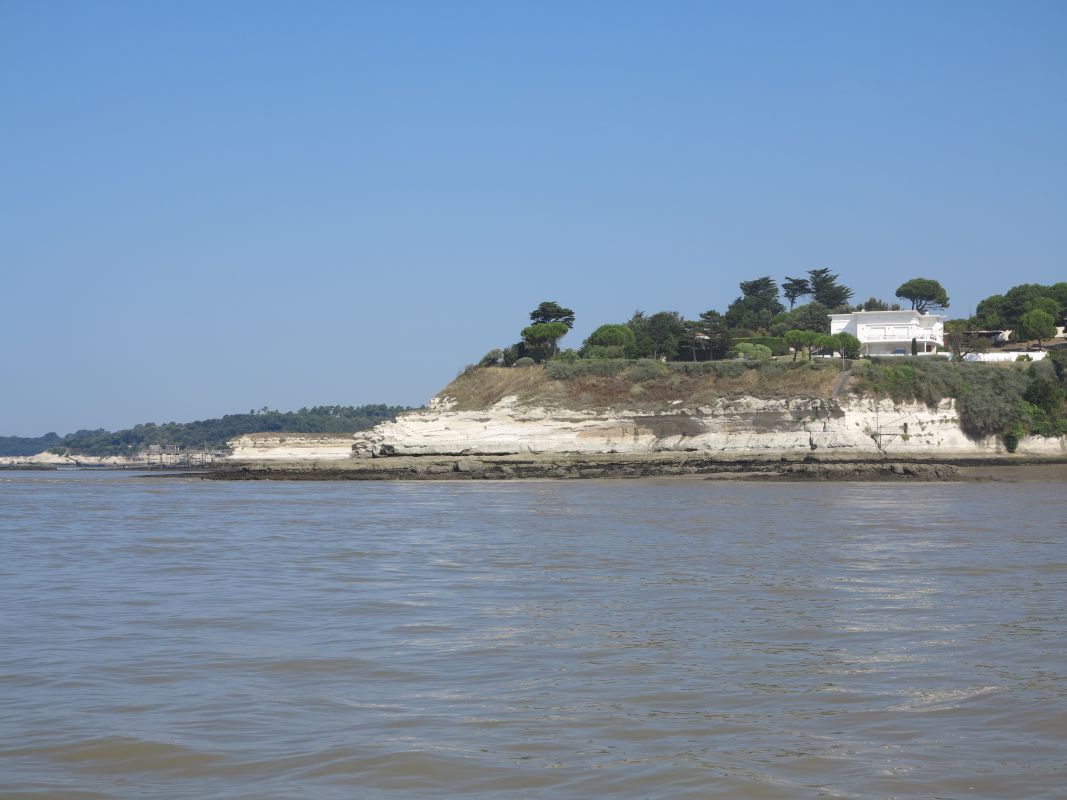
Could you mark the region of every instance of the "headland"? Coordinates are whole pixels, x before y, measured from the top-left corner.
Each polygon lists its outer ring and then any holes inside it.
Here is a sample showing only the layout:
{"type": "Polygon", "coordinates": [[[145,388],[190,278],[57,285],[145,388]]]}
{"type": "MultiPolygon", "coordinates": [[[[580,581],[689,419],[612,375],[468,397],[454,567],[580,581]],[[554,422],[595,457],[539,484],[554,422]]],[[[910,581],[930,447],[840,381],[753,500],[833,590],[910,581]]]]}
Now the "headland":
{"type": "Polygon", "coordinates": [[[991,387],[1021,372],[1015,365],[911,364],[739,362],[685,364],[619,361],[542,367],[481,367],[467,370],[434,398],[427,409],[409,412],[350,437],[321,438],[266,434],[235,438],[226,467],[209,474],[214,479],[383,480],[545,479],[726,476],[748,480],[955,480],[996,476],[992,470],[1067,462],[1067,437],[1025,435],[1013,440],[986,428],[995,423],[995,407],[1005,399],[991,387]],[[883,384],[906,365],[916,381],[890,397],[883,384]],[[976,385],[988,396],[989,408],[974,399],[976,385]]]}

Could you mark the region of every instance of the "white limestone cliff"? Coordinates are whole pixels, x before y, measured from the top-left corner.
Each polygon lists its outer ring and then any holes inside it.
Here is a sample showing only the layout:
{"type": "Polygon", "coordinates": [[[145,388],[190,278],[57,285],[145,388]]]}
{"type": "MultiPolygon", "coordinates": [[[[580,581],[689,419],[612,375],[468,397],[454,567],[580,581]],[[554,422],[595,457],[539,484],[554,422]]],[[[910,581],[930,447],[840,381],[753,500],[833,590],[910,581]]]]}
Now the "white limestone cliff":
{"type": "Polygon", "coordinates": [[[227,442],[232,451],[228,459],[241,461],[282,460],[301,460],[308,459],[321,460],[346,459],[352,456],[353,434],[333,433],[314,434],[310,433],[256,433],[241,436],[227,442]]]}
{"type": "MultiPolygon", "coordinates": [[[[1003,443],[994,437],[976,441],[963,434],[952,400],[945,400],[934,409],[920,403],[899,404],[858,397],[845,401],[808,399],[766,400],[749,397],[721,399],[709,406],[686,408],[679,403],[669,410],[655,413],[632,410],[573,410],[521,405],[513,395],[482,411],[457,411],[449,398],[436,398],[426,410],[410,413],[354,436],[352,451],[354,456],[605,453],[635,453],[695,451],[735,456],[790,454],[817,451],[869,457],[881,453],[912,456],[989,456],[1008,455],[1003,443]]],[[[1028,437],[1018,444],[1017,455],[1067,457],[1067,438],[1051,439],[1028,437]]]]}
{"type": "Polygon", "coordinates": [[[41,467],[65,467],[88,466],[111,467],[125,467],[135,463],[132,459],[122,456],[61,455],[46,451],[30,456],[8,456],[0,457],[0,466],[16,467],[20,466],[41,467]]]}

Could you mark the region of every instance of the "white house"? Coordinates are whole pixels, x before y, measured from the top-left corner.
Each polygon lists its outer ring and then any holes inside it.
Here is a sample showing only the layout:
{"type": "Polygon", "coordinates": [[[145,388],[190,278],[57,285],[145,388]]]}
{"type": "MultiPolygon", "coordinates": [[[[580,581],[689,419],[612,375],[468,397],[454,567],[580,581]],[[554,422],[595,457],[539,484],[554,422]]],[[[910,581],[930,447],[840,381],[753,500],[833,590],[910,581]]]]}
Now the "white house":
{"type": "Polygon", "coordinates": [[[937,348],[944,345],[943,315],[923,314],[913,310],[894,311],[859,311],[848,314],[830,314],[832,334],[848,332],[860,340],[862,355],[890,356],[895,355],[911,355],[911,341],[916,340],[919,355],[929,355],[937,352],[937,348]]]}

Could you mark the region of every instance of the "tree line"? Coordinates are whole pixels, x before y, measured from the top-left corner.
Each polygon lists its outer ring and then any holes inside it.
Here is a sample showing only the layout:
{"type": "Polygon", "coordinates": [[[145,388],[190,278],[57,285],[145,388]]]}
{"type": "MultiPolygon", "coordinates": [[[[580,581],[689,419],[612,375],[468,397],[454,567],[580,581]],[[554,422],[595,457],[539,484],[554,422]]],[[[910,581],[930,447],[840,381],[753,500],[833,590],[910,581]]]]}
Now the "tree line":
{"type": "Polygon", "coordinates": [[[141,451],[154,444],[218,450],[226,447],[226,442],[240,435],[263,432],[319,433],[352,433],[372,427],[380,422],[396,419],[396,415],[409,409],[405,407],[371,404],[356,407],[336,405],[318,406],[285,412],[267,409],[251,410],[246,414],[229,414],[222,417],[185,423],[168,422],[163,424],[147,423],[114,432],[103,429],[78,431],[63,437],[51,432],[42,437],[0,437],[0,456],[28,456],[44,451],[100,456],[130,455],[141,451]]]}
{"type": "MultiPolygon", "coordinates": [[[[829,314],[909,308],[923,314],[949,309],[950,297],[939,281],[926,277],[909,278],[896,289],[892,302],[872,296],[860,303],[851,303],[854,292],[827,268],[816,268],[799,277],[785,276],[781,283],[769,275],[739,282],[740,295],[722,312],[710,309],[689,320],[676,311],[636,312],[626,321],[600,325],[578,348],[560,349],[560,342],[574,326],[576,312],[553,301],[544,301],[529,314],[530,324],[522,329],[519,342],[488,352],[481,361],[481,365],[538,363],[553,359],[653,358],[680,361],[719,360],[736,355],[746,358],[767,358],[780,355],[834,351],[851,358],[858,354],[859,342],[845,333],[831,338],[829,314]]],[[[983,300],[972,318],[946,320],[946,348],[958,359],[989,346],[989,330],[1012,330],[1015,341],[1037,341],[1039,346],[1055,335],[1056,327],[1067,324],[1067,282],[1050,285],[1023,284],[983,300]]]]}
{"type": "MultiPolygon", "coordinates": [[[[829,314],[856,311],[900,310],[901,305],[872,297],[856,305],[849,304],[855,292],[827,267],[809,270],[804,277],[786,276],[781,284],[770,275],[739,282],[740,295],[722,312],[712,309],[700,313],[696,319],[687,319],[677,311],[635,312],[627,321],[600,325],[578,348],[560,349],[560,342],[573,327],[576,313],[554,301],[544,301],[529,314],[530,324],[522,329],[520,342],[488,352],[481,361],[482,365],[505,365],[538,363],[553,359],[657,359],[696,361],[721,360],[736,354],[746,358],[768,358],[790,352],[812,354],[826,350],[837,351],[851,358],[859,354],[859,341],[847,333],[831,337],[829,314]]],[[[916,277],[899,286],[895,296],[921,313],[948,307],[950,301],[945,290],[937,280],[916,277]]]]}

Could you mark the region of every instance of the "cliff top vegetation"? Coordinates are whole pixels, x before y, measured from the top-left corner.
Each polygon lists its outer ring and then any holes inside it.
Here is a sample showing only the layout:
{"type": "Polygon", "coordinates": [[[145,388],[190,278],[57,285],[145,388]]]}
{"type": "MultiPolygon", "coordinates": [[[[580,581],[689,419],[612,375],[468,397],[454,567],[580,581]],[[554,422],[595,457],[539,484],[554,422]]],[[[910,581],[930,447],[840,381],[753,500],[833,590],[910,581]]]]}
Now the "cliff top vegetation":
{"type": "MultiPolygon", "coordinates": [[[[862,303],[851,303],[854,292],[826,267],[808,270],[805,277],[787,277],[780,283],[770,275],[739,282],[740,295],[722,312],[712,309],[700,313],[697,319],[687,319],[676,311],[665,310],[649,314],[638,310],[626,321],[617,320],[600,325],[579,345],[567,349],[560,345],[575,325],[575,311],[554,301],[544,301],[529,314],[530,324],[522,329],[520,342],[487,352],[480,364],[511,366],[525,359],[540,363],[557,359],[665,359],[669,361],[718,361],[740,352],[740,344],[762,345],[778,357],[801,345],[810,353],[838,351],[851,355],[849,343],[824,339],[830,332],[830,313],[899,310],[902,306],[872,296],[862,303]]],[[[946,347],[958,359],[981,348],[989,340],[971,335],[976,331],[1010,330],[1013,342],[1037,341],[1038,346],[1055,336],[1056,326],[1067,324],[1067,281],[1051,285],[1022,284],[980,302],[974,317],[946,320],[946,347]]],[[[948,310],[950,302],[948,291],[935,278],[917,277],[904,281],[895,291],[896,298],[920,313],[948,310]]]]}
{"type": "Polygon", "coordinates": [[[707,404],[724,397],[751,396],[760,398],[829,397],[841,370],[838,362],[803,362],[793,363],[772,361],[662,362],[655,360],[602,359],[571,362],[550,361],[545,366],[511,367],[469,367],[439,394],[457,401],[457,410],[476,410],[488,408],[508,396],[516,396],[520,403],[578,410],[613,408],[656,411],[679,405],[693,406],[707,404]]]}
{"type": "MultiPolygon", "coordinates": [[[[512,395],[520,404],[579,410],[618,409],[657,412],[673,408],[708,405],[724,397],[749,396],[762,399],[830,398],[840,382],[842,363],[836,360],[808,361],[741,360],[710,362],[663,362],[654,359],[554,361],[522,367],[469,367],[440,393],[456,402],[457,410],[483,410],[512,395]]],[[[1067,352],[1057,350],[1047,362],[1002,364],[952,363],[946,359],[902,358],[850,361],[849,393],[891,399],[896,403],[921,402],[934,406],[944,399],[954,399],[963,430],[973,437],[1000,436],[1011,450],[1025,435],[1067,436],[1067,352]]]]}

